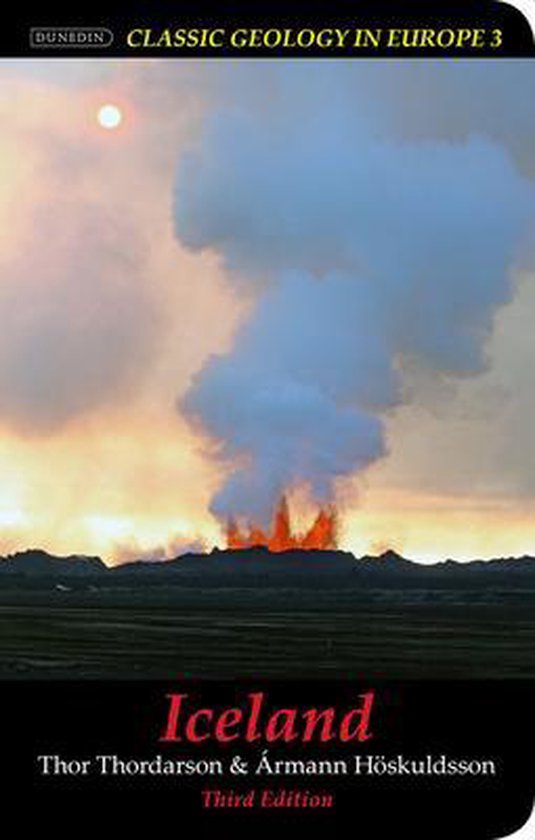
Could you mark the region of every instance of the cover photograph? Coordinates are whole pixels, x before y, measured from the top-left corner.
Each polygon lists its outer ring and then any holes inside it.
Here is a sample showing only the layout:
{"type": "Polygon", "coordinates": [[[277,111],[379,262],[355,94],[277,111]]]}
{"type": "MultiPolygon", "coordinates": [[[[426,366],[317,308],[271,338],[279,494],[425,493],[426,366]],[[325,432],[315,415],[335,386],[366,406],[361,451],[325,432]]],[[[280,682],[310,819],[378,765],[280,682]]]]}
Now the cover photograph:
{"type": "Polygon", "coordinates": [[[0,767],[7,810],[20,793],[44,819],[69,804],[87,813],[158,814],[161,821],[247,836],[261,826],[285,836],[354,826],[363,837],[534,839],[535,577],[535,69],[530,18],[506,3],[421,4],[341,3],[322,10],[264,4],[249,10],[131,4],[129,9],[25,12],[0,39],[0,700],[3,746],[0,767]]]}

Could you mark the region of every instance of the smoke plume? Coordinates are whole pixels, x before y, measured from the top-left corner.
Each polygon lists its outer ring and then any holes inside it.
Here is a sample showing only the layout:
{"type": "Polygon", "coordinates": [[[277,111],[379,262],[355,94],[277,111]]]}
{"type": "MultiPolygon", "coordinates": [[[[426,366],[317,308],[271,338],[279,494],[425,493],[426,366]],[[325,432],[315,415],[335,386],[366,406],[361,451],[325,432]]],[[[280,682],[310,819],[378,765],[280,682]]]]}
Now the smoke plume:
{"type": "MultiPolygon", "coordinates": [[[[486,127],[500,121],[500,108],[490,101],[481,125],[464,127],[462,137],[436,127],[412,138],[399,131],[400,103],[385,94],[385,73],[366,76],[367,71],[327,63],[300,67],[290,64],[278,69],[254,70],[247,82],[248,62],[231,74],[220,112],[207,117],[202,136],[179,165],[175,197],[175,222],[178,238],[191,249],[218,253],[230,282],[251,300],[251,314],[238,330],[230,353],[212,356],[196,376],[179,407],[221,444],[219,453],[229,472],[212,505],[218,517],[238,513],[265,522],[282,490],[304,484],[321,504],[332,497],[337,479],[365,468],[385,454],[384,413],[404,401],[403,370],[414,361],[438,376],[472,376],[485,369],[485,346],[496,310],[512,297],[511,270],[535,218],[535,187],[515,161],[505,141],[486,127]]],[[[447,90],[447,78],[440,74],[441,91],[447,90]]],[[[455,97],[450,90],[449,107],[454,110],[455,97]]]]}

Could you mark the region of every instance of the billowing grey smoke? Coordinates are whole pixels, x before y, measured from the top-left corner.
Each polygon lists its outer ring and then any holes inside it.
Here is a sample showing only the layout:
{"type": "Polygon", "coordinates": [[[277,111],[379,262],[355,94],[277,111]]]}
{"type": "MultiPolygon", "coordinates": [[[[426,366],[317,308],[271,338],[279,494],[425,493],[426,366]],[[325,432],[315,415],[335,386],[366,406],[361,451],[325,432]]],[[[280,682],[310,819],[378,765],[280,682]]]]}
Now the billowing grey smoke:
{"type": "Polygon", "coordinates": [[[236,85],[234,101],[206,123],[204,135],[179,168],[176,189],[176,231],[189,248],[219,252],[231,282],[243,288],[254,287],[256,298],[251,316],[237,334],[230,354],[212,357],[197,375],[180,408],[200,421],[208,433],[222,442],[221,457],[233,465],[228,478],[212,506],[218,516],[238,512],[266,520],[281,489],[305,481],[318,501],[332,497],[334,480],[368,465],[385,453],[381,415],[403,400],[403,367],[413,359],[439,374],[472,375],[485,368],[484,350],[495,310],[511,296],[511,266],[534,218],[535,198],[533,183],[521,175],[505,148],[489,136],[474,134],[460,140],[398,139],[390,127],[387,100],[374,102],[369,90],[351,82],[343,65],[339,75],[330,63],[308,77],[287,64],[268,87],[261,74],[257,76],[258,98],[267,97],[263,110],[251,104],[250,86],[236,85]]]}

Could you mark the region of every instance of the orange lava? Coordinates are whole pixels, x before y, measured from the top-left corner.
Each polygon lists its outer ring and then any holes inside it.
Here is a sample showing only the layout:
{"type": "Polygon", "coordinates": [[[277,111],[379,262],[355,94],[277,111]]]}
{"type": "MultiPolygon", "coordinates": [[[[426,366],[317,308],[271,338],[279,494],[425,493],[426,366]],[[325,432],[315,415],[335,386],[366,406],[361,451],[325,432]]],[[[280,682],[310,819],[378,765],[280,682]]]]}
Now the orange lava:
{"type": "Polygon", "coordinates": [[[252,523],[247,533],[242,531],[234,520],[229,521],[227,527],[227,548],[232,549],[241,549],[261,546],[266,547],[273,552],[281,552],[293,549],[324,550],[337,548],[337,519],[335,510],[331,508],[321,509],[310,528],[303,534],[293,534],[291,526],[287,499],[283,496],[274,516],[271,531],[268,533],[252,523]]]}

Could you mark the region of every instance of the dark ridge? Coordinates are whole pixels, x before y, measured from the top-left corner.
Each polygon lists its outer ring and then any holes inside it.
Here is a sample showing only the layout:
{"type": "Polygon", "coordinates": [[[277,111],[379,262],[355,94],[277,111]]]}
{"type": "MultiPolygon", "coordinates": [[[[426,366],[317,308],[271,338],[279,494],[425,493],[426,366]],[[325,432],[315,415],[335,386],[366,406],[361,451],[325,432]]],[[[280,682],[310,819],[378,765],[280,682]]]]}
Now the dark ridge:
{"type": "Polygon", "coordinates": [[[214,550],[209,554],[187,554],[169,561],[157,563],[130,563],[111,569],[113,577],[132,584],[142,580],[150,580],[151,584],[160,582],[207,587],[214,586],[260,586],[355,589],[378,588],[488,589],[497,584],[502,588],[535,588],[535,560],[529,557],[458,563],[450,560],[430,565],[422,565],[409,560],[390,550],[377,557],[367,556],[356,558],[351,552],[314,550],[306,551],[301,549],[272,554],[266,547],[245,549],[214,550]]]}
{"type": "Polygon", "coordinates": [[[479,560],[464,563],[448,560],[428,565],[419,564],[405,558],[391,550],[380,555],[357,558],[351,553],[337,550],[293,550],[274,554],[264,547],[243,549],[215,549],[209,554],[188,553],[170,560],[157,562],[136,561],[108,568],[100,558],[77,555],[58,557],[36,548],[0,558],[0,575],[22,586],[30,586],[32,580],[50,578],[57,582],[64,578],[98,578],[104,586],[142,585],[145,581],[154,584],[192,585],[201,587],[222,586],[283,586],[343,588],[444,588],[457,589],[499,586],[503,588],[535,588],[535,558],[530,556],[502,558],[487,561],[479,560]]]}
{"type": "Polygon", "coordinates": [[[76,555],[70,555],[63,557],[54,556],[41,549],[29,549],[0,559],[0,573],[28,576],[74,576],[78,577],[106,573],[107,567],[99,557],[76,555]]]}

